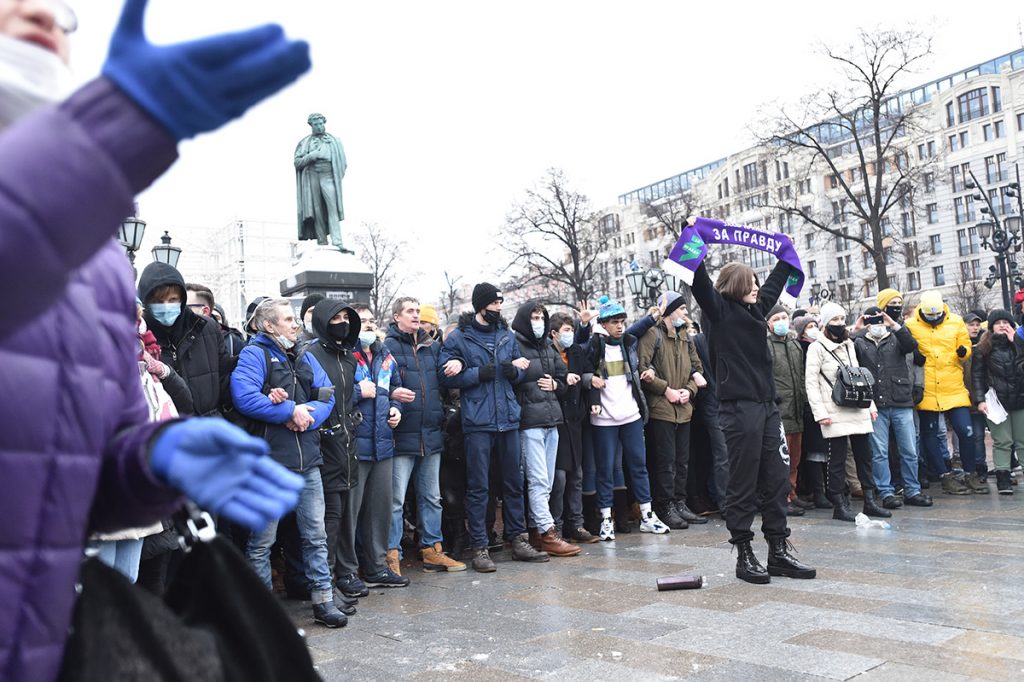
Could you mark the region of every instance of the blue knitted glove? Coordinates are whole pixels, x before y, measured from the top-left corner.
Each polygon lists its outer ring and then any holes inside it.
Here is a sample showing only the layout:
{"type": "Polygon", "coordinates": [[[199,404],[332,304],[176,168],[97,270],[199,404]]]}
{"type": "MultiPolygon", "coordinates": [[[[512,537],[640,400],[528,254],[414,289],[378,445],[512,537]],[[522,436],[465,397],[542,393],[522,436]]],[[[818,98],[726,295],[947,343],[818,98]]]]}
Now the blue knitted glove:
{"type": "Polygon", "coordinates": [[[247,109],[291,83],[310,68],[309,46],[304,41],[287,41],[280,26],[271,24],[236,33],[218,35],[194,41],[158,47],[147,41],[143,29],[146,0],[126,0],[102,72],[143,109],[156,119],[179,141],[213,130],[242,115],[247,109]]]}
{"type": "Polygon", "coordinates": [[[253,437],[224,420],[213,418],[194,418],[173,424],[162,430],[152,446],[150,459],[151,469],[159,478],[180,491],[210,512],[223,515],[258,532],[295,507],[304,484],[302,477],[286,469],[269,458],[267,442],[253,437]]]}

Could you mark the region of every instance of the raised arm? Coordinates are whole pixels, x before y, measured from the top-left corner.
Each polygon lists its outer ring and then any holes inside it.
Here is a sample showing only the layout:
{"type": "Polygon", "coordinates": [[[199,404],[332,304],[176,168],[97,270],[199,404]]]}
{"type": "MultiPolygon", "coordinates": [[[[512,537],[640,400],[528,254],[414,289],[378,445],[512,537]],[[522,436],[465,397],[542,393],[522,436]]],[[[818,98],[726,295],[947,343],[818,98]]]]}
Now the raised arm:
{"type": "Polygon", "coordinates": [[[758,306],[763,316],[776,305],[789,277],[793,269],[787,262],[780,260],[773,269],[769,276],[760,288],[758,299],[758,306]]]}
{"type": "Polygon", "coordinates": [[[720,293],[715,289],[706,269],[706,265],[702,262],[695,271],[691,291],[703,314],[713,323],[719,321],[724,314],[725,302],[720,293]]]}

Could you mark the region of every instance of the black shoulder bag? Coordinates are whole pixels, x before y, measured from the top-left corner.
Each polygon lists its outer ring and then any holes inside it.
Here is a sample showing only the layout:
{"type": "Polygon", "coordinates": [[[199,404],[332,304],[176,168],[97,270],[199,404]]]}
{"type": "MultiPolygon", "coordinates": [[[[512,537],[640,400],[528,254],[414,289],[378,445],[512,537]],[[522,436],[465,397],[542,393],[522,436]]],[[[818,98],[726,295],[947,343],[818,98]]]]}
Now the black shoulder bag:
{"type": "Polygon", "coordinates": [[[844,364],[837,355],[822,344],[823,348],[836,360],[839,365],[834,382],[829,381],[822,371],[822,375],[832,388],[832,399],[836,406],[854,408],[866,408],[870,407],[873,397],[874,378],[868,369],[854,365],[849,355],[849,349],[847,345],[847,353],[850,364],[844,364]]]}

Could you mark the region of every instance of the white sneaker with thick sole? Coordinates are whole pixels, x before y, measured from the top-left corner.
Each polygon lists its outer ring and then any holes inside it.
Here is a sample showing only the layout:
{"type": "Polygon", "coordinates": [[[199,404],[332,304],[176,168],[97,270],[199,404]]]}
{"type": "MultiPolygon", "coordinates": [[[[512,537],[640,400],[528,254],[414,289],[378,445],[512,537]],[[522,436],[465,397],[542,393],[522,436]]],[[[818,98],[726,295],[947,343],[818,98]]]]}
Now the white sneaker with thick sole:
{"type": "Polygon", "coordinates": [[[614,524],[611,518],[603,518],[600,526],[599,537],[601,541],[614,541],[615,539],[614,524]]]}
{"type": "Polygon", "coordinates": [[[642,516],[640,527],[641,532],[660,534],[664,534],[670,532],[669,527],[662,522],[653,511],[649,511],[646,515],[642,516]]]}

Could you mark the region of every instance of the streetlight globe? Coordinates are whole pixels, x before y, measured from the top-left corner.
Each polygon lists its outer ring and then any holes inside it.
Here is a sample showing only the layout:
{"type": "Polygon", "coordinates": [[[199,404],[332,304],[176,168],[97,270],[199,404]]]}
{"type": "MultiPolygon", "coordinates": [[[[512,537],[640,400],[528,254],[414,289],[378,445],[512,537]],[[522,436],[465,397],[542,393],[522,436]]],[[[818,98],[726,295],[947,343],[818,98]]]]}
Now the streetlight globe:
{"type": "Polygon", "coordinates": [[[988,240],[992,233],[993,224],[988,221],[979,222],[976,226],[978,231],[979,236],[984,240],[988,240]]]}
{"type": "Polygon", "coordinates": [[[1021,217],[1015,215],[1013,216],[1006,216],[1004,219],[1004,224],[1009,232],[1016,235],[1021,231],[1021,217]]]}

